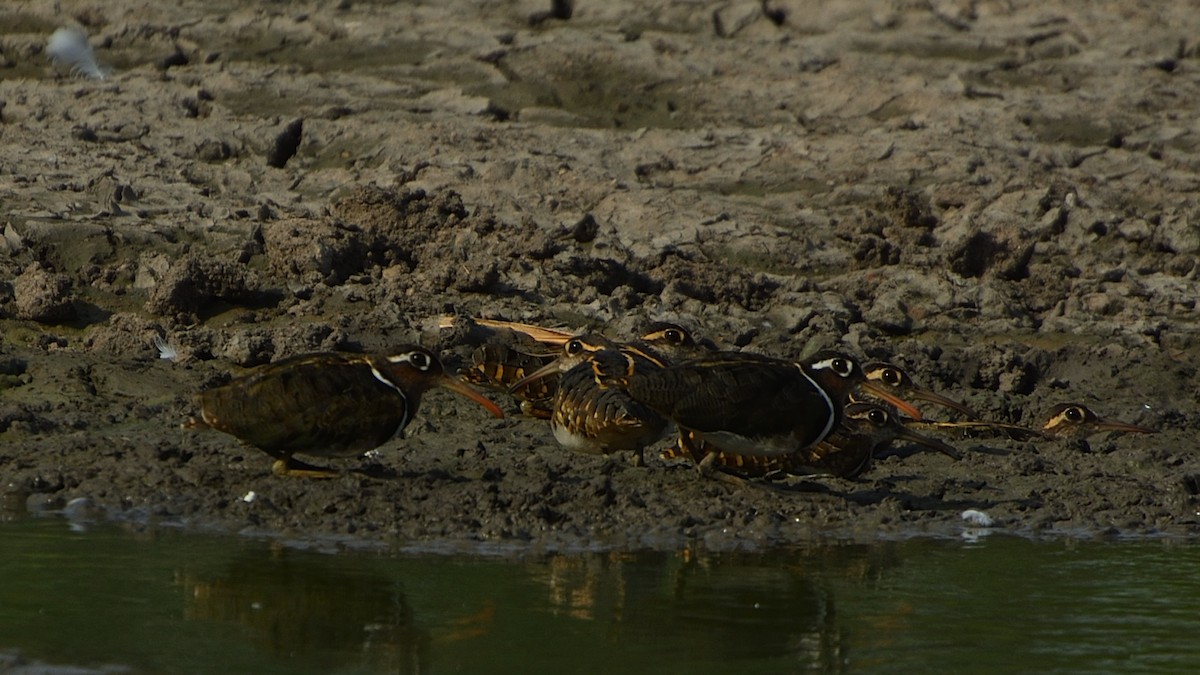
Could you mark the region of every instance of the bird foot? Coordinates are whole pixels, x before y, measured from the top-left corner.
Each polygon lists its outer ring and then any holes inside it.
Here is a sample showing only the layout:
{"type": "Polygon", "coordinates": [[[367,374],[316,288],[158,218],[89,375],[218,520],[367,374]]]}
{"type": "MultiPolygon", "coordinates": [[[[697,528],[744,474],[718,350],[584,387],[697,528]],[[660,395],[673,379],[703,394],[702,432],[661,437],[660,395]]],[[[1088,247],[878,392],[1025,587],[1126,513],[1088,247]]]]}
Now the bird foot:
{"type": "Polygon", "coordinates": [[[292,458],[276,460],[271,468],[274,475],[284,477],[298,477],[324,479],[335,478],[341,474],[336,470],[314,466],[292,458]]]}
{"type": "Polygon", "coordinates": [[[709,477],[713,475],[716,458],[716,452],[705,455],[701,460],[696,463],[697,470],[702,477],[709,477]]]}

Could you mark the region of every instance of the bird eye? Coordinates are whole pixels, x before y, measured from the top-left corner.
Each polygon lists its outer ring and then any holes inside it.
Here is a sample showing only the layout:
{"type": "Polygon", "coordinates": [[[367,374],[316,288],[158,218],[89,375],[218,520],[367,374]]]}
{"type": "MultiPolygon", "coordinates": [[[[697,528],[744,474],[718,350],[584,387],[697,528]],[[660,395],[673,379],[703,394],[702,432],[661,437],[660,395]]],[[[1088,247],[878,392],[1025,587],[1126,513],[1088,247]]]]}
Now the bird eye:
{"type": "Polygon", "coordinates": [[[572,339],[567,343],[566,352],[569,355],[576,355],[583,351],[584,347],[582,341],[576,339],[572,339]]]}
{"type": "Polygon", "coordinates": [[[1065,417],[1068,421],[1075,422],[1080,422],[1084,420],[1085,416],[1082,410],[1078,407],[1070,407],[1064,413],[1065,417]]]}
{"type": "Polygon", "coordinates": [[[868,420],[872,423],[878,426],[881,426],[887,423],[888,419],[888,412],[878,408],[872,408],[868,414],[868,420]]]}
{"type": "Polygon", "coordinates": [[[901,384],[903,378],[901,374],[897,369],[892,368],[888,368],[883,371],[882,380],[887,384],[891,386],[897,386],[901,384]]]}
{"type": "Polygon", "coordinates": [[[810,367],[814,370],[830,369],[840,377],[847,378],[852,376],[857,365],[848,358],[836,356],[834,356],[812,363],[810,367]]]}
{"type": "Polygon", "coordinates": [[[418,370],[427,371],[431,364],[431,359],[429,355],[420,351],[413,351],[408,354],[407,362],[418,370]]]}
{"type": "Polygon", "coordinates": [[[681,331],[674,329],[667,329],[664,333],[664,337],[670,342],[681,344],[685,341],[681,331]]]}

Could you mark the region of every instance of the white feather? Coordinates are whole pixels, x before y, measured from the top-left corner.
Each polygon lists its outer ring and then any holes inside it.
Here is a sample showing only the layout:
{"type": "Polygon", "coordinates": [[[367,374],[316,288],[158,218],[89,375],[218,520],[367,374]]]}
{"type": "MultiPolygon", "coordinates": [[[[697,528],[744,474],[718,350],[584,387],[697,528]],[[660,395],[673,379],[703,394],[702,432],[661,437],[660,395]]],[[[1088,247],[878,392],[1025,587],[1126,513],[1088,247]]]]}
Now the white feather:
{"type": "Polygon", "coordinates": [[[51,35],[46,48],[46,53],[53,62],[70,68],[72,74],[80,75],[95,80],[104,80],[109,73],[97,63],[94,53],[84,34],[78,30],[70,28],[60,28],[51,35]]]}
{"type": "Polygon", "coordinates": [[[177,348],[163,337],[156,334],[153,339],[154,345],[158,349],[161,359],[173,361],[177,361],[179,357],[177,348]]]}
{"type": "Polygon", "coordinates": [[[985,528],[994,526],[994,521],[989,515],[982,511],[973,509],[968,509],[963,511],[960,515],[962,519],[971,525],[985,528]]]}

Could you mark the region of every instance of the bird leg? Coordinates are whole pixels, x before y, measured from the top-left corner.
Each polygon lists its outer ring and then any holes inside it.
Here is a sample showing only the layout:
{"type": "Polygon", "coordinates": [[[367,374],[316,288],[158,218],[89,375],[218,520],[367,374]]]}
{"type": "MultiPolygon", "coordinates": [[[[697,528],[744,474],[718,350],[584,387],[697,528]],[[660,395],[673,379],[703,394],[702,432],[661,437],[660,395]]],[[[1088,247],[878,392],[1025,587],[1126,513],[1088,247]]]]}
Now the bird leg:
{"type": "Polygon", "coordinates": [[[639,447],[633,454],[632,461],[632,465],[635,467],[644,467],[646,464],[644,454],[644,448],[639,447]]]}
{"type": "Polygon", "coordinates": [[[272,467],[272,472],[277,476],[298,477],[324,479],[335,478],[341,474],[336,470],[314,466],[295,459],[291,457],[276,459],[272,467]]]}

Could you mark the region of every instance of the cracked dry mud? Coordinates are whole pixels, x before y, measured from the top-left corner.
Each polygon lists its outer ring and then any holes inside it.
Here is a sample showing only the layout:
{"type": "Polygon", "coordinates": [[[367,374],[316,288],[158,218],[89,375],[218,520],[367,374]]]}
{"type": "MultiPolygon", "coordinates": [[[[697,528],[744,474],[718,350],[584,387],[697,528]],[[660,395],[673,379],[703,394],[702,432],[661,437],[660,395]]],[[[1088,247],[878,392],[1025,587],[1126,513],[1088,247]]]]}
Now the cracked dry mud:
{"type": "Polygon", "coordinates": [[[7,512],[66,510],[71,516],[399,546],[670,548],[692,539],[714,548],[774,546],[820,539],[959,534],[964,509],[985,510],[998,530],[1028,535],[1200,535],[1197,308],[1200,65],[1191,8],[1120,3],[864,2],[735,2],[578,3],[569,20],[546,17],[544,3],[179,3],[116,0],[0,9],[0,480],[7,512]],[[221,434],[183,431],[193,393],[253,366],[311,350],[380,350],[417,339],[461,366],[474,346],[468,333],[432,328],[442,313],[488,316],[627,336],[649,320],[675,320],[720,345],[794,358],[828,346],[904,364],[923,385],[961,400],[991,419],[1033,425],[1055,402],[1080,400],[1106,416],[1161,429],[1155,436],[1093,436],[1089,445],[944,436],[966,454],[962,462],[901,447],[858,480],[793,479],[771,489],[706,481],[685,464],[572,455],[557,447],[546,424],[514,416],[495,421],[470,403],[432,392],[406,434],[366,460],[391,478],[277,479],[267,456],[221,434]],[[44,41],[60,24],[84,26],[110,79],[80,80],[45,60],[44,41]],[[302,119],[300,144],[280,169],[280,134],[302,119]],[[178,360],[160,360],[155,335],[177,347],[178,360]]]}

